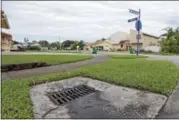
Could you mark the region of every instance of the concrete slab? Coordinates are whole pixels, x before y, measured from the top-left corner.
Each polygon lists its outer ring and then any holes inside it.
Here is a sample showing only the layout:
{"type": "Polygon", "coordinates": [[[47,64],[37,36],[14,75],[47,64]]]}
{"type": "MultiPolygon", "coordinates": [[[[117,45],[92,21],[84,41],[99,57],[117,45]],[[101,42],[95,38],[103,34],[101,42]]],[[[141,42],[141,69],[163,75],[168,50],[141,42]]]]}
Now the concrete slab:
{"type": "Polygon", "coordinates": [[[34,117],[37,118],[97,118],[134,118],[155,118],[161,108],[164,104],[167,98],[162,95],[144,91],[113,85],[108,83],[96,80],[90,78],[78,77],[67,79],[59,81],[33,86],[30,90],[30,95],[32,100],[33,106],[34,117]],[[84,84],[91,87],[95,88],[99,92],[92,93],[83,97],[79,98],[68,103],[62,106],[58,106],[54,105],[46,95],[47,92],[52,92],[62,90],[62,89],[72,87],[80,84],[84,84]]]}

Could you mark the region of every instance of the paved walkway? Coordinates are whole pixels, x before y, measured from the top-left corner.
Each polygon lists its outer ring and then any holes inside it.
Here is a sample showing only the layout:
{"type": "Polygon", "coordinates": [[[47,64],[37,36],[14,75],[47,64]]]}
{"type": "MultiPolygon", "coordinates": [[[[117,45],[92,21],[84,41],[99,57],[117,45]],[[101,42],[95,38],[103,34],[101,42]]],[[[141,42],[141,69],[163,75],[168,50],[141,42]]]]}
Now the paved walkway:
{"type": "MultiPolygon", "coordinates": [[[[168,99],[167,103],[166,104],[161,110],[159,113],[159,115],[155,118],[162,118],[162,119],[166,118],[170,119],[175,118],[179,118],[179,82],[178,80],[178,84],[176,88],[172,94],[168,99]]],[[[179,56],[163,56],[153,55],[149,55],[149,58],[153,59],[162,60],[168,60],[174,63],[179,67],[179,56]]]]}
{"type": "Polygon", "coordinates": [[[80,67],[89,65],[94,64],[100,63],[104,61],[108,60],[111,58],[107,55],[95,55],[93,59],[82,61],[74,63],[63,64],[59,65],[45,67],[30,69],[16,71],[6,72],[1,73],[2,79],[2,80],[6,80],[20,78],[32,76],[36,76],[50,73],[55,73],[62,72],[74,69],[74,68],[78,68],[80,67]]]}

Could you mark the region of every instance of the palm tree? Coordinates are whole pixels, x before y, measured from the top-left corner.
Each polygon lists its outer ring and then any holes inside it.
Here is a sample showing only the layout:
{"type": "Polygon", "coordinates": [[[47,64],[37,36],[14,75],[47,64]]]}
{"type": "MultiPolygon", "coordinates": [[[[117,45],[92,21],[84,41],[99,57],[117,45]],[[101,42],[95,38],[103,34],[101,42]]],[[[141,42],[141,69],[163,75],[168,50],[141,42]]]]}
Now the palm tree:
{"type": "Polygon", "coordinates": [[[173,28],[169,27],[166,28],[162,30],[165,30],[167,32],[161,35],[166,37],[166,39],[170,39],[170,37],[174,36],[175,32],[175,30],[173,28]]]}
{"type": "Polygon", "coordinates": [[[164,37],[161,42],[161,45],[162,49],[160,49],[164,52],[175,53],[179,53],[179,27],[178,27],[175,29],[174,29],[170,27],[163,29],[167,32],[166,33],[161,35],[164,37]]]}

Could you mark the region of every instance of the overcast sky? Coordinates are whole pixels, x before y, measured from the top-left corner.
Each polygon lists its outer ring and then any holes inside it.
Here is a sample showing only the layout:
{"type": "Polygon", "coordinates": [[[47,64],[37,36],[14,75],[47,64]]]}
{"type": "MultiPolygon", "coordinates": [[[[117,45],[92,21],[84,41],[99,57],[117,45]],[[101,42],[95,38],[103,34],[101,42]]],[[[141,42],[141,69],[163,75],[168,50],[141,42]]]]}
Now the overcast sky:
{"type": "Polygon", "coordinates": [[[84,40],[88,42],[94,41],[103,37],[109,37],[113,33],[120,31],[129,32],[130,29],[135,29],[135,22],[129,23],[128,24],[127,20],[136,16],[129,13],[129,8],[136,9],[136,10],[141,9],[141,19],[143,26],[142,31],[151,34],[159,36],[163,32],[162,29],[168,26],[172,27],[176,27],[179,23],[179,1],[161,1],[163,2],[155,1],[93,1],[2,1],[2,8],[5,12],[8,18],[11,29],[14,39],[22,42],[24,37],[27,37],[31,40],[36,40],[45,39],[50,41],[54,41],[58,40],[58,36],[60,36],[61,40],[69,39],[78,40],[84,40]]]}

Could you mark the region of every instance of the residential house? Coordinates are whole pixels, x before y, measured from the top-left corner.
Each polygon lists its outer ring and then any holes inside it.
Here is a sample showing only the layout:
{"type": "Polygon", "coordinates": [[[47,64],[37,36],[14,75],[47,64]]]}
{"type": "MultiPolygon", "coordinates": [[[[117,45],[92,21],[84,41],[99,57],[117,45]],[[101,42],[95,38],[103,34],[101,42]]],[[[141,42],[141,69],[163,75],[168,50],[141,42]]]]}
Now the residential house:
{"type": "Polygon", "coordinates": [[[121,40],[128,40],[129,38],[129,34],[125,32],[119,31],[115,33],[113,33],[113,34],[109,36],[108,40],[113,41],[113,43],[117,43],[121,40]]]}
{"type": "Polygon", "coordinates": [[[131,45],[130,42],[130,40],[122,40],[117,43],[114,43],[112,44],[113,48],[113,50],[118,51],[128,51],[131,45]]]}
{"type": "Polygon", "coordinates": [[[10,51],[12,44],[12,35],[4,32],[1,32],[1,42],[0,40],[1,44],[1,51],[10,51]]]}
{"type": "MultiPolygon", "coordinates": [[[[130,30],[130,32],[128,33],[123,32],[119,31],[113,34],[106,40],[98,40],[94,43],[88,44],[85,46],[89,48],[89,46],[96,47],[97,47],[98,50],[103,50],[110,51],[108,50],[119,51],[128,51],[130,47],[135,48],[133,49],[137,49],[137,40],[136,35],[138,34],[136,30],[130,30]]],[[[146,33],[140,32],[141,38],[139,41],[139,49],[144,49],[149,46],[158,46],[159,44],[159,37],[152,35],[146,33]]]]}
{"type": "Polygon", "coordinates": [[[23,46],[23,44],[14,44],[16,45],[12,45],[11,50],[12,51],[24,51],[26,47],[23,46]]]}
{"type": "MultiPolygon", "coordinates": [[[[139,49],[145,49],[145,47],[152,46],[157,46],[159,42],[157,41],[159,41],[159,37],[149,34],[142,32],[140,32],[141,38],[139,41],[139,49]]],[[[130,41],[132,48],[136,49],[137,47],[137,40],[136,35],[138,34],[136,30],[132,30],[131,28],[130,32],[130,36],[129,34],[130,38],[130,41]]]]}
{"type": "MultiPolygon", "coordinates": [[[[109,40],[111,40],[113,44],[112,46],[113,46],[112,48],[118,51],[118,50],[123,51],[127,51],[131,47],[135,49],[137,49],[137,37],[136,37],[138,33],[136,30],[132,30],[132,28],[129,33],[122,32],[120,31],[113,34],[109,37],[109,40]]],[[[139,49],[143,49],[149,46],[158,46],[159,44],[159,37],[152,35],[142,32],[140,32],[141,38],[139,41],[139,49]]]]}
{"type": "Polygon", "coordinates": [[[1,40],[0,38],[1,46],[1,51],[10,51],[12,44],[13,39],[12,41],[12,35],[9,33],[6,32],[9,31],[10,27],[7,17],[4,12],[5,11],[1,10],[1,31],[2,29],[1,34],[1,40]]]}
{"type": "Polygon", "coordinates": [[[12,45],[12,46],[11,50],[14,51],[23,50],[27,49],[28,46],[35,47],[36,46],[40,48],[42,50],[48,50],[48,47],[41,47],[41,45],[37,42],[33,42],[35,41],[30,42],[26,41],[26,42],[20,44],[12,45]]]}
{"type": "Polygon", "coordinates": [[[10,27],[7,17],[4,12],[5,11],[1,10],[1,28],[10,29],[10,27]]]}
{"type": "Polygon", "coordinates": [[[85,43],[84,48],[84,50],[92,50],[92,47],[93,43],[85,43]]]}
{"type": "Polygon", "coordinates": [[[130,45],[129,34],[125,32],[119,31],[115,33],[109,36],[111,37],[107,38],[112,42],[112,49],[115,51],[127,51],[128,50],[130,45]]]}
{"type": "Polygon", "coordinates": [[[110,51],[110,50],[112,47],[112,42],[108,40],[97,40],[96,42],[92,44],[92,47],[96,47],[98,49],[96,50],[103,51],[110,51]]]}
{"type": "Polygon", "coordinates": [[[105,40],[98,40],[94,43],[88,44],[85,45],[85,50],[91,50],[93,46],[94,47],[98,48],[97,49],[97,50],[102,51],[108,51],[112,50],[117,51],[127,51],[129,48],[130,44],[129,40],[123,40],[119,41],[121,40],[117,41],[105,40]]]}

